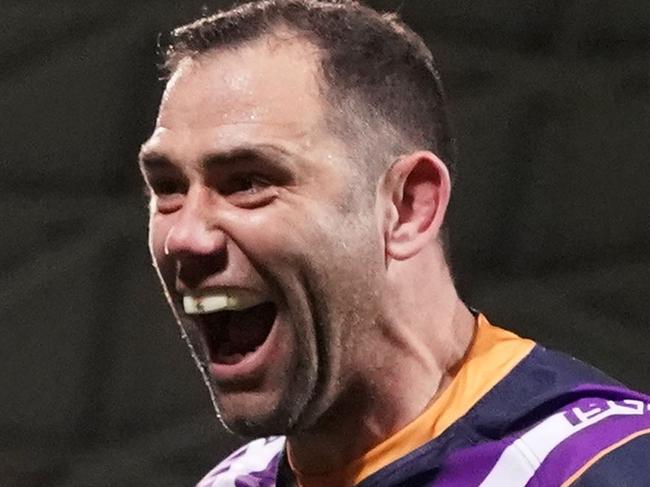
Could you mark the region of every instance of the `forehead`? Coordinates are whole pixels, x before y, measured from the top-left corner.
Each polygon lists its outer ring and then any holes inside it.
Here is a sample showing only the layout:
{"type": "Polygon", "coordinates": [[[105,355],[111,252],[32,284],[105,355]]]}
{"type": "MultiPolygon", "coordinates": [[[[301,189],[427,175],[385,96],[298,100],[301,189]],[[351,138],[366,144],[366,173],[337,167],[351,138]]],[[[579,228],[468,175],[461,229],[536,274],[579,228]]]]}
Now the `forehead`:
{"type": "Polygon", "coordinates": [[[312,45],[293,36],[277,34],[234,48],[215,50],[182,60],[168,83],[161,104],[156,129],[176,133],[191,131],[195,138],[203,132],[212,132],[211,138],[223,136],[225,142],[234,143],[238,137],[249,138],[254,135],[298,138],[321,124],[323,111],[317,74],[317,53],[312,45]]]}

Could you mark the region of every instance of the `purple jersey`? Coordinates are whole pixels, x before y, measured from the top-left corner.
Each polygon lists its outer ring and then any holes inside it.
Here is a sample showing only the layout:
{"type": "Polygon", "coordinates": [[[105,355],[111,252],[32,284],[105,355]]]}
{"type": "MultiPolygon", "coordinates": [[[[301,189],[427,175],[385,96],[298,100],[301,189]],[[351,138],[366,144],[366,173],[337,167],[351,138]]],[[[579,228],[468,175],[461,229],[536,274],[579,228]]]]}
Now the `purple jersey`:
{"type": "MultiPolygon", "coordinates": [[[[425,487],[561,487],[612,486],[631,487],[650,486],[650,397],[627,389],[593,368],[568,356],[537,345],[463,415],[441,433],[404,456],[386,465],[357,483],[360,487],[425,487]]],[[[201,481],[198,487],[280,487],[298,485],[286,459],[284,436],[252,441],[220,464],[201,481]]]]}

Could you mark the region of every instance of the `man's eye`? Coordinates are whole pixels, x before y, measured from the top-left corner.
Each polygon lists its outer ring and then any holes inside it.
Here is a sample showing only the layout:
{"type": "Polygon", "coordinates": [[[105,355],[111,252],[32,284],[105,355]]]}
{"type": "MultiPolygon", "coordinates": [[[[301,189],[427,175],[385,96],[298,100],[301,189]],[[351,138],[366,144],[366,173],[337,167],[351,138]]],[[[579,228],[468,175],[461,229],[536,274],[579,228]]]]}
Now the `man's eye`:
{"type": "Polygon", "coordinates": [[[252,209],[267,205],[273,201],[277,195],[276,186],[266,179],[254,174],[243,174],[241,175],[234,175],[227,180],[226,184],[222,186],[221,190],[231,204],[243,208],[252,209]]]}
{"type": "Polygon", "coordinates": [[[177,181],[169,179],[170,180],[165,179],[161,180],[157,180],[150,183],[153,193],[157,195],[162,196],[178,194],[182,193],[184,189],[183,185],[177,181]]]}
{"type": "Polygon", "coordinates": [[[225,189],[227,194],[242,193],[255,193],[269,186],[269,183],[263,179],[254,175],[238,175],[231,178],[230,179],[225,189]]]}

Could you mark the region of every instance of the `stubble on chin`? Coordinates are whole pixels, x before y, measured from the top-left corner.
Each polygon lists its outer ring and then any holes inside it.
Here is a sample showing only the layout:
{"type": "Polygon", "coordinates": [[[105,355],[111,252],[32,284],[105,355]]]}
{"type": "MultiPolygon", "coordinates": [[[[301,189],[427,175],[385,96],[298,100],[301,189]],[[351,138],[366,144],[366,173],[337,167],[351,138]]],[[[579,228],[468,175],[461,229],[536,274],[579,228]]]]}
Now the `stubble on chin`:
{"type": "Polygon", "coordinates": [[[252,438],[290,434],[301,429],[301,418],[304,411],[312,397],[316,370],[306,356],[293,367],[293,372],[287,374],[284,382],[277,385],[278,389],[268,392],[263,392],[251,384],[250,389],[240,388],[229,389],[219,385],[211,376],[208,369],[208,355],[199,332],[191,326],[185,326],[179,321],[184,339],[207,387],[217,418],[225,429],[234,434],[247,438],[252,438]]]}
{"type": "Polygon", "coordinates": [[[229,431],[237,435],[250,438],[281,435],[289,435],[301,428],[300,419],[309,397],[290,391],[282,391],[267,398],[262,395],[254,397],[257,393],[253,390],[244,393],[251,397],[249,401],[238,399],[233,402],[233,392],[220,389],[218,385],[214,384],[208,375],[203,372],[205,382],[209,390],[217,416],[223,426],[229,431]]]}

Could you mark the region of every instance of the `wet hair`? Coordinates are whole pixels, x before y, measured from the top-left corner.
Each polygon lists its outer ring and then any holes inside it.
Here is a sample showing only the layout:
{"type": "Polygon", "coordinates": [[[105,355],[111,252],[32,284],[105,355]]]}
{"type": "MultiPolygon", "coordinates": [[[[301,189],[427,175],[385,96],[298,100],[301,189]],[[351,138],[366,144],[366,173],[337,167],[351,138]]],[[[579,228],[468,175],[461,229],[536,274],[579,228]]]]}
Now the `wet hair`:
{"type": "Polygon", "coordinates": [[[325,117],[328,127],[337,135],[366,163],[364,169],[370,179],[376,179],[397,156],[421,149],[430,150],[444,161],[453,179],[455,175],[456,148],[447,117],[442,83],[431,53],[421,38],[393,13],[380,13],[354,0],[262,0],[243,4],[200,19],[176,29],[171,33],[170,44],[164,49],[165,67],[171,75],[183,58],[197,56],[215,49],[236,47],[269,36],[282,29],[294,32],[315,46],[319,54],[319,70],[322,96],[328,103],[325,117]]]}

